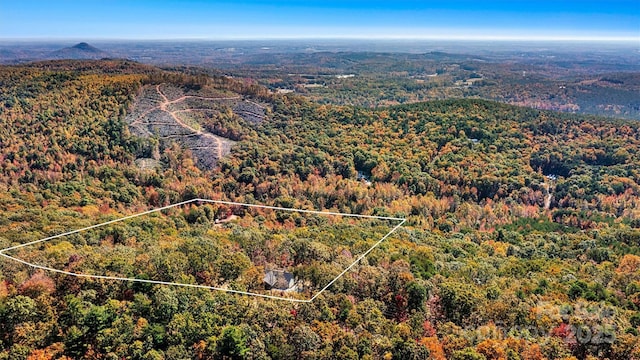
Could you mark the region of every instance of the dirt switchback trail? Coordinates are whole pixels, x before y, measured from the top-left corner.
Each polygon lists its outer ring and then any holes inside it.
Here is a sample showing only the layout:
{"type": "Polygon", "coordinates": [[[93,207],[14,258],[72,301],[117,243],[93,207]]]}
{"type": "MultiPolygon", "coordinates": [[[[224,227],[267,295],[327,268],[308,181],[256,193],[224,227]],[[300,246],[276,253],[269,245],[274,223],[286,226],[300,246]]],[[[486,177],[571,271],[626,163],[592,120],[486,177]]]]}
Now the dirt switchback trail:
{"type": "Polygon", "coordinates": [[[195,95],[186,95],[183,90],[170,84],[155,84],[157,85],[144,87],[141,95],[136,101],[136,105],[128,116],[127,122],[135,134],[145,137],[152,136],[157,136],[161,139],[172,139],[184,148],[191,150],[197,165],[202,168],[210,169],[216,166],[219,159],[228,154],[234,141],[214,134],[200,128],[194,118],[188,115],[199,112],[206,113],[219,111],[217,103],[230,108],[233,113],[249,123],[255,123],[265,120],[265,106],[246,99],[241,95],[218,97],[195,95]],[[193,105],[188,99],[195,99],[193,105]]]}
{"type": "MultiPolygon", "coordinates": [[[[159,104],[159,109],[169,114],[178,124],[194,133],[194,134],[203,136],[211,139],[215,141],[217,145],[217,157],[219,160],[223,156],[222,152],[223,144],[219,137],[209,133],[196,129],[185,123],[175,115],[179,112],[184,112],[184,110],[176,111],[171,111],[167,110],[167,106],[171,104],[177,103],[186,99],[193,96],[183,96],[175,100],[169,101],[165,94],[160,90],[160,85],[156,85],[156,89],[159,95],[163,98],[163,102],[159,104]]],[[[214,98],[196,97],[203,99],[215,99],[217,100],[222,98],[214,98]]],[[[198,147],[201,149],[207,147],[198,147]]],[[[191,110],[190,108],[185,110],[191,110]]]]}

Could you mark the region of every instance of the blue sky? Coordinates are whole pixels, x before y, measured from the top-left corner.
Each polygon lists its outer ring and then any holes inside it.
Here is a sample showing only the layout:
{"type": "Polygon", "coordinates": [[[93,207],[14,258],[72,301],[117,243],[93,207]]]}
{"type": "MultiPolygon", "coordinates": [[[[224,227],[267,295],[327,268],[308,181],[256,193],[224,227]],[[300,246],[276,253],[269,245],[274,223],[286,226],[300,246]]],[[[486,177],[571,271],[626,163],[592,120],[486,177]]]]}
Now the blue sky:
{"type": "Polygon", "coordinates": [[[490,38],[507,39],[598,39],[615,38],[640,39],[640,0],[580,1],[543,0],[477,1],[444,0],[436,1],[351,1],[347,0],[303,1],[286,0],[274,1],[218,1],[106,0],[102,1],[86,0],[79,1],[63,0],[34,1],[30,0],[0,0],[0,38],[9,39],[27,38],[120,39],[169,39],[322,38],[437,38],[472,39],[490,38]]]}

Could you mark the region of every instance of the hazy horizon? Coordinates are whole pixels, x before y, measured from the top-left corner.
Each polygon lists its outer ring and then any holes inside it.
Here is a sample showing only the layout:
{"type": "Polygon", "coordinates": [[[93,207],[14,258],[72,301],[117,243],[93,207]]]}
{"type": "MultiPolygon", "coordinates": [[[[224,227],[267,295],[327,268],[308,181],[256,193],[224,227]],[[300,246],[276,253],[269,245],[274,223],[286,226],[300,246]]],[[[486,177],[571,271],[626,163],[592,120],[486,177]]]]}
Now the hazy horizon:
{"type": "Polygon", "coordinates": [[[640,44],[640,38],[630,37],[506,37],[493,36],[443,37],[364,37],[344,36],[310,37],[247,37],[225,38],[189,37],[143,38],[97,37],[68,36],[70,37],[0,37],[0,42],[46,43],[59,42],[172,42],[180,41],[191,42],[216,42],[287,41],[409,41],[464,42],[488,42],[492,41],[505,42],[542,43],[546,42],[553,43],[569,42],[584,43],[592,43],[607,42],[640,44]]]}

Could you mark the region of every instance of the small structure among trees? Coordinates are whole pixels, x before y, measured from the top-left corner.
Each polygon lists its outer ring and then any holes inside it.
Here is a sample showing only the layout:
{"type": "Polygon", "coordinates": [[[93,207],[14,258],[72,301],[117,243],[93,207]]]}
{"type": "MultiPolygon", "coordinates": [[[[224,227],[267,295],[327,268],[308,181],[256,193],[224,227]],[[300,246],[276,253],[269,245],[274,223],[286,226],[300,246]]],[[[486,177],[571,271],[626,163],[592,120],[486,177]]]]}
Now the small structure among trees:
{"type": "Polygon", "coordinates": [[[295,278],[293,274],[288,272],[284,270],[270,269],[272,270],[266,270],[264,278],[265,288],[268,290],[283,290],[283,291],[295,289],[295,278]]]}

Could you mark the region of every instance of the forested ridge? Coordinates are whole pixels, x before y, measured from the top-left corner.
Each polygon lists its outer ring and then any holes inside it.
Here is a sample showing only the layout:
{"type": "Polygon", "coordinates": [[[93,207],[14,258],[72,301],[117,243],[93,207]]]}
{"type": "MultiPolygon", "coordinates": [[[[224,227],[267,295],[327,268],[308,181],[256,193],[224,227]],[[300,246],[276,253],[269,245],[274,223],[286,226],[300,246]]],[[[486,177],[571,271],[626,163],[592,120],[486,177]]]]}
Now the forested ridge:
{"type": "MultiPolygon", "coordinates": [[[[640,317],[640,212],[639,208],[640,128],[636,122],[548,112],[478,100],[446,100],[374,109],[317,104],[298,96],[273,94],[249,81],[165,71],[127,61],[56,61],[0,68],[0,249],[185,200],[203,198],[307,209],[407,218],[407,224],[310,304],[298,304],[181,287],[77,278],[33,269],[4,258],[0,259],[0,359],[106,358],[156,359],[211,358],[248,359],[476,359],[637,358],[640,317]],[[158,145],[157,139],[131,136],[125,118],[144,87],[165,83],[193,91],[226,91],[270,104],[265,121],[252,123],[230,114],[197,118],[205,129],[238,141],[214,170],[198,169],[189,152],[176,144],[158,145]],[[160,167],[142,169],[135,162],[157,148],[160,167]]],[[[352,229],[332,220],[209,205],[185,207],[98,230],[84,237],[76,236],[10,251],[12,256],[77,272],[252,289],[270,265],[287,268],[318,289],[385,232],[378,223],[362,222],[352,229]],[[239,220],[220,223],[234,214],[239,220]]]]}

